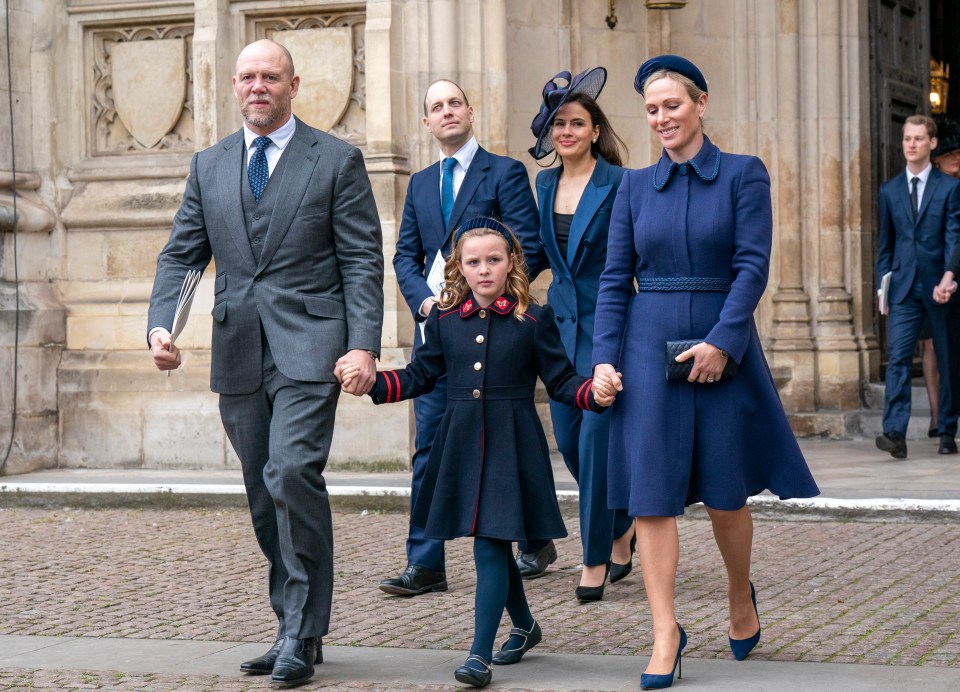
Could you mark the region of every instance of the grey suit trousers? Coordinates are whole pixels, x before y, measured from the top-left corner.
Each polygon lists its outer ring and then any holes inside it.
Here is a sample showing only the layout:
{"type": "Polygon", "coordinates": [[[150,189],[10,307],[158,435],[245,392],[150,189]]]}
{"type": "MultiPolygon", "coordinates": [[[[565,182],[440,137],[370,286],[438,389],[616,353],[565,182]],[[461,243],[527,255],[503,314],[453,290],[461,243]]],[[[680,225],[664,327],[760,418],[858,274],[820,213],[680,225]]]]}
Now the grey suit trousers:
{"type": "Polygon", "coordinates": [[[325,635],[329,628],[333,586],[333,535],[330,505],[323,472],[332,440],[336,406],[340,391],[338,383],[295,381],[279,372],[264,338],[263,381],[258,390],[249,394],[220,396],[220,411],[224,427],[241,463],[256,538],[269,562],[269,584],[271,605],[279,620],[279,635],[301,639],[325,635]]]}

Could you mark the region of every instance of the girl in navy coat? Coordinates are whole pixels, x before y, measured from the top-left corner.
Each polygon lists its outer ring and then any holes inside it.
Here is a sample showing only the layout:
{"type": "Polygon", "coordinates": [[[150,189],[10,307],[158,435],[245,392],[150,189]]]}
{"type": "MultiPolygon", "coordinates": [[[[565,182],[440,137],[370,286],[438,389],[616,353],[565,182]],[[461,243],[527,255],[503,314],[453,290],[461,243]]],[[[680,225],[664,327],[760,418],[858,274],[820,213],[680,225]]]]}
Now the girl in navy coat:
{"type": "MultiPolygon", "coordinates": [[[[537,161],[555,151],[561,165],[539,172],[536,183],[540,212],[540,239],[551,269],[552,281],[548,290],[548,302],[553,310],[566,354],[581,375],[590,375],[593,369],[592,352],[595,312],[599,279],[605,264],[610,213],[623,175],[621,149],[626,149],[595,100],[606,81],[606,69],[597,66],[572,78],[568,72],[560,73],[544,85],[544,102],[531,128],[538,141],[529,151],[537,161]],[[558,78],[568,81],[567,86],[557,86],[558,78]]],[[[601,600],[608,573],[611,585],[627,576],[632,568],[633,522],[624,509],[610,510],[607,501],[607,460],[610,416],[592,413],[551,400],[550,406],[554,435],[566,465],[578,483],[580,492],[580,528],[584,566],[575,595],[582,601],[601,600]]],[[[531,562],[529,556],[544,548],[536,544],[522,547],[518,562],[531,562]]]]}
{"type": "Polygon", "coordinates": [[[674,590],[679,552],[676,516],[689,504],[700,501],[706,506],[727,572],[731,649],[739,661],[760,641],[760,626],[750,571],[753,525],[746,499],[767,489],[782,497],[809,497],[819,493],[790,428],[762,351],[753,316],[766,285],[772,236],[770,180],[759,158],[722,153],[703,133],[701,120],[707,104],[707,83],[697,67],[679,56],[660,56],[642,64],[634,85],[644,98],[648,122],[665,149],[655,166],[625,173],[612,213],[606,266],[600,281],[594,345],[595,376],[621,371],[623,390],[611,412],[609,501],[636,518],[637,545],[654,628],[653,654],[640,682],[644,690],[671,686],[687,636],[675,619],[674,590]],[[704,339],[676,358],[693,364],[687,381],[665,379],[666,341],[704,339]],[[740,365],[735,378],[722,374],[731,359],[740,365]]]}
{"type": "MultiPolygon", "coordinates": [[[[411,521],[424,528],[427,537],[445,540],[473,535],[477,580],[474,641],[465,663],[455,671],[456,680],[482,688],[491,681],[491,664],[515,664],[543,635],[526,602],[523,584],[511,550],[511,541],[547,540],[567,535],[558,505],[546,439],[535,408],[534,391],[538,375],[552,398],[589,411],[600,411],[614,399],[612,380],[604,375],[600,382],[578,375],[565,355],[551,308],[531,305],[522,251],[514,235],[497,220],[481,217],[466,222],[455,234],[452,254],[446,265],[446,284],[437,307],[426,320],[425,342],[416,360],[402,370],[379,372],[370,395],[376,404],[403,401],[430,391],[441,374],[448,375],[448,404],[429,457],[421,492],[412,511],[411,521]],[[496,656],[492,655],[494,639],[505,607],[514,627],[496,656]]],[[[346,366],[337,375],[347,385],[356,370],[346,366]]]]}

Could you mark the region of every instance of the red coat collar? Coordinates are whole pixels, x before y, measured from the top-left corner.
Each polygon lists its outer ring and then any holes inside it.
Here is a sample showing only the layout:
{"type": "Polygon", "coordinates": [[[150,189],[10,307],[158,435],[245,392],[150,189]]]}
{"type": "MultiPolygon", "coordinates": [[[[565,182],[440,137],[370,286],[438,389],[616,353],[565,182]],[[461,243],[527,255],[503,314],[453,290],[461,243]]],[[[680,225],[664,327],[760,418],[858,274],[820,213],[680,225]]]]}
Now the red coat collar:
{"type": "MultiPolygon", "coordinates": [[[[488,307],[488,309],[499,314],[504,315],[509,314],[514,308],[517,302],[515,298],[503,295],[493,301],[488,307]]],[[[460,317],[465,318],[480,310],[480,306],[471,295],[460,306],[460,317]]]]}

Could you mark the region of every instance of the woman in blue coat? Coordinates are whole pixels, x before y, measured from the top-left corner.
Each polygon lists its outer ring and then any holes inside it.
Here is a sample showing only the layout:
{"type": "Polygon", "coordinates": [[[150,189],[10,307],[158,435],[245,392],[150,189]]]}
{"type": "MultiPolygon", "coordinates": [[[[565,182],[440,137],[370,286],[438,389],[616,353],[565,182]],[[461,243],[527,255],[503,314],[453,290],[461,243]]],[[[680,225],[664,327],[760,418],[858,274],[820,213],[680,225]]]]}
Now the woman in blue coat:
{"type": "Polygon", "coordinates": [[[768,489],[780,497],[810,497],[819,493],[789,426],[761,348],[753,314],[766,287],[772,235],[772,219],[769,178],[759,158],[723,153],[704,135],[701,120],[707,105],[707,83],[697,66],[679,56],[660,56],[642,64],[634,85],[644,98],[648,122],[661,141],[663,152],[655,166],[625,174],[612,212],[606,266],[600,281],[593,356],[596,376],[620,373],[623,390],[611,412],[609,501],[635,517],[638,547],[645,586],[653,617],[654,648],[640,687],[651,689],[671,686],[687,636],[674,617],[674,588],[679,552],[676,517],[691,503],[702,502],[707,508],[728,576],[729,640],[734,656],[741,661],[760,640],[760,625],[750,571],[753,525],[746,498],[768,489]],[[703,339],[676,358],[693,366],[687,379],[668,381],[665,374],[667,340],[703,339]],[[731,361],[740,367],[734,377],[722,374],[731,361]]]}
{"type": "MultiPolygon", "coordinates": [[[[600,275],[605,263],[610,212],[623,174],[621,149],[626,149],[596,101],[606,79],[606,70],[599,66],[571,78],[568,72],[559,73],[543,87],[544,102],[531,127],[537,143],[529,151],[539,161],[554,151],[561,165],[539,172],[536,183],[540,214],[540,238],[551,268],[552,280],[548,290],[548,303],[552,307],[566,354],[581,375],[591,375],[595,308],[600,275]],[[557,79],[566,80],[567,86],[558,86],[557,79]]],[[[610,510],[607,504],[607,454],[610,418],[551,400],[550,407],[555,439],[566,465],[579,485],[580,528],[584,565],[576,595],[582,601],[601,600],[608,572],[612,584],[631,572],[633,522],[624,510],[610,510]]],[[[521,547],[522,552],[535,553],[539,545],[521,547]]]]}

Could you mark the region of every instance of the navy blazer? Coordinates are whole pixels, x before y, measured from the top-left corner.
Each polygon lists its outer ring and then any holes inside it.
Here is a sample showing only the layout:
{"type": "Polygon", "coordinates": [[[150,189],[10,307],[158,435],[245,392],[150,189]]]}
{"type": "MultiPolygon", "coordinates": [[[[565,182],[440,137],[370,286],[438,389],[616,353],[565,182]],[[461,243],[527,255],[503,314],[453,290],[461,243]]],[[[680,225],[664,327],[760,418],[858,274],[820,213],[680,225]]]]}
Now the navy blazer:
{"type": "Polygon", "coordinates": [[[885,273],[892,271],[889,303],[898,304],[905,299],[916,277],[920,279],[924,294],[932,298],[933,290],[940,280],[960,240],[960,182],[934,168],[927,180],[916,221],[912,213],[908,179],[904,172],[881,185],[879,196],[879,249],[877,267],[877,287],[885,273]]]}
{"type": "Polygon", "coordinates": [[[546,264],[538,238],[537,209],[525,167],[514,159],[493,154],[479,147],[457,194],[449,225],[444,228],[440,203],[440,183],[441,161],[436,162],[412,176],[409,183],[393,261],[396,276],[402,294],[417,322],[425,319],[418,313],[423,301],[433,295],[426,282],[426,274],[441,247],[444,257],[449,257],[452,231],[462,222],[477,216],[490,216],[502,220],[519,239],[525,255],[531,282],[546,264]]]}
{"type": "Polygon", "coordinates": [[[623,168],[609,163],[598,156],[593,173],[583,192],[572,221],[566,257],[562,257],[557,243],[553,219],[554,201],[562,167],[551,168],[540,172],[536,179],[537,196],[540,207],[540,237],[553,277],[548,293],[548,302],[553,309],[565,351],[580,374],[590,374],[592,370],[592,347],[599,280],[605,264],[611,209],[624,172],[623,168]]]}

